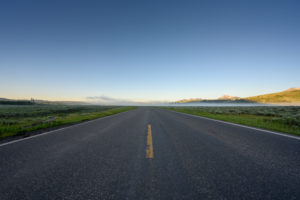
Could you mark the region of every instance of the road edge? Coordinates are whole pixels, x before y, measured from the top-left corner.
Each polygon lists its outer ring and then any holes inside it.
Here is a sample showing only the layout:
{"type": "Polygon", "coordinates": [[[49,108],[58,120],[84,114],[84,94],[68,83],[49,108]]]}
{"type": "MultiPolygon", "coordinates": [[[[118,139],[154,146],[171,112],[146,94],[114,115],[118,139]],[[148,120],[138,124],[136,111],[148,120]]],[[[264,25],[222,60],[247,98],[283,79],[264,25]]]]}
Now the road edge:
{"type": "Polygon", "coordinates": [[[291,135],[287,133],[278,132],[270,130],[260,128],[244,125],[231,122],[224,121],[216,119],[205,117],[197,115],[194,115],[182,112],[175,111],[167,109],[159,108],[160,109],[166,110],[172,112],[185,115],[194,117],[199,118],[205,119],[213,121],[230,125],[246,128],[254,130],[260,131],[277,135],[286,137],[295,139],[300,140],[300,136],[291,135]]]}
{"type": "Polygon", "coordinates": [[[65,127],[54,127],[53,126],[54,130],[47,131],[47,130],[43,132],[41,128],[40,132],[41,130],[42,132],[36,134],[21,138],[12,138],[12,140],[10,141],[5,142],[5,140],[2,144],[0,140],[0,147],[15,143],[26,140],[41,136],[46,135],[59,131],[67,129],[73,127],[79,126],[93,122],[99,120],[107,118],[116,116],[117,115],[129,112],[136,109],[137,108],[133,109],[118,113],[106,116],[93,119],[87,121],[79,122],[78,122],[74,124],[69,124],[62,125],[65,127]]]}

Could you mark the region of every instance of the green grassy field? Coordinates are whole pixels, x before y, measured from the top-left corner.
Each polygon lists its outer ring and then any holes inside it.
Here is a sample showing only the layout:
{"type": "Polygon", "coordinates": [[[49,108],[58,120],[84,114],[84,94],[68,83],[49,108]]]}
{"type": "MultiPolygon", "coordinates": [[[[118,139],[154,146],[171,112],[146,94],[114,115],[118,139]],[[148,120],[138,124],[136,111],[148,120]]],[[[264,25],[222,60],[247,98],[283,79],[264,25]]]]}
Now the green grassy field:
{"type": "Polygon", "coordinates": [[[35,130],[75,123],[98,118],[130,110],[136,107],[128,107],[106,106],[92,106],[86,105],[82,106],[68,105],[0,105],[0,138],[17,135],[21,135],[35,130]]]}
{"type": "Polygon", "coordinates": [[[258,106],[254,107],[165,107],[163,108],[175,111],[216,119],[236,123],[256,127],[266,129],[287,133],[291,134],[300,135],[300,106],[258,106]]]}

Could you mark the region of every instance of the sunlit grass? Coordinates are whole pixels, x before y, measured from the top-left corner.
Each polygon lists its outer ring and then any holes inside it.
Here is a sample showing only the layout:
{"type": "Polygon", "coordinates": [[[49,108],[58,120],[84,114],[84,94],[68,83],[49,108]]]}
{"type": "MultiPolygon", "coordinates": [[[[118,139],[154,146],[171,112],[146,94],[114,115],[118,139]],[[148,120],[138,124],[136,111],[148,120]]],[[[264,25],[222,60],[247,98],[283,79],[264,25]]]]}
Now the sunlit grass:
{"type": "Polygon", "coordinates": [[[201,116],[221,120],[236,123],[255,127],[277,131],[292,134],[300,135],[300,107],[298,106],[281,107],[277,106],[268,106],[264,107],[261,106],[257,107],[163,107],[166,109],[201,116]]]}
{"type": "Polygon", "coordinates": [[[42,129],[80,122],[98,118],[111,115],[130,110],[136,107],[128,107],[106,106],[77,106],[55,105],[27,105],[25,106],[0,106],[0,138],[17,135],[25,134],[25,133],[37,130],[42,129]]]}

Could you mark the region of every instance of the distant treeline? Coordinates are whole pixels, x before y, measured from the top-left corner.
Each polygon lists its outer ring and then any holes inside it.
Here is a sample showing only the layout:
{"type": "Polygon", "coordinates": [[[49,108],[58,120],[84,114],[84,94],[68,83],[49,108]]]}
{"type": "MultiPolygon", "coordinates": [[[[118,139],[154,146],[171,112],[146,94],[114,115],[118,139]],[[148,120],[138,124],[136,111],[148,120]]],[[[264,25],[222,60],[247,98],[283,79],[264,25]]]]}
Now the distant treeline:
{"type": "Polygon", "coordinates": [[[34,105],[35,103],[34,101],[22,100],[0,100],[0,105],[34,105]]]}

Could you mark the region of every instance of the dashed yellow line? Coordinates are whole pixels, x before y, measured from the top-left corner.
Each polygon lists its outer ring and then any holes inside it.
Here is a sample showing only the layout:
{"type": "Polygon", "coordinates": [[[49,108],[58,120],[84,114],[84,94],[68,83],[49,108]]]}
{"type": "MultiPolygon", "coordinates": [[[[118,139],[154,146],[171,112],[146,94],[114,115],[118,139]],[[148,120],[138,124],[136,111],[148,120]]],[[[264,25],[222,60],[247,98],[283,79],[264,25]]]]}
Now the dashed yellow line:
{"type": "Polygon", "coordinates": [[[148,124],[148,128],[147,141],[146,157],[146,158],[153,159],[154,157],[153,148],[152,137],[152,133],[151,126],[152,125],[148,124]]]}

